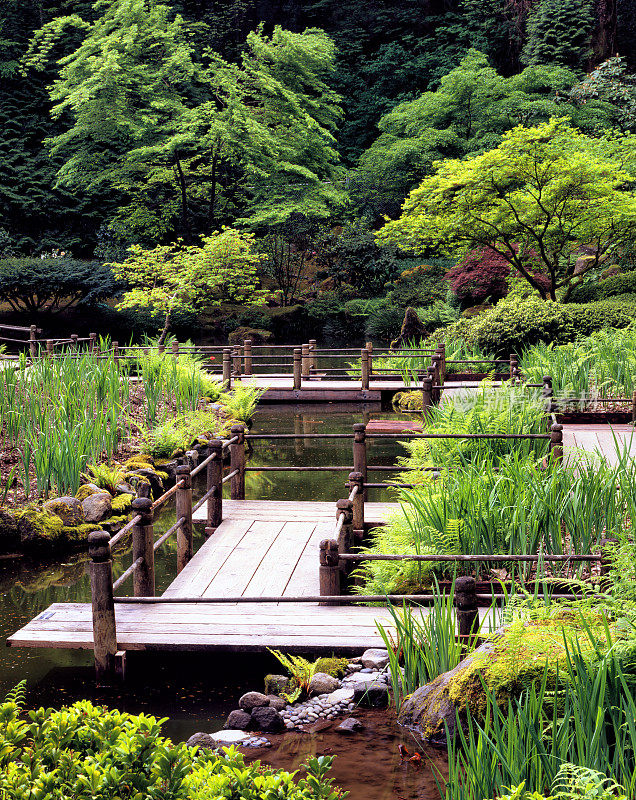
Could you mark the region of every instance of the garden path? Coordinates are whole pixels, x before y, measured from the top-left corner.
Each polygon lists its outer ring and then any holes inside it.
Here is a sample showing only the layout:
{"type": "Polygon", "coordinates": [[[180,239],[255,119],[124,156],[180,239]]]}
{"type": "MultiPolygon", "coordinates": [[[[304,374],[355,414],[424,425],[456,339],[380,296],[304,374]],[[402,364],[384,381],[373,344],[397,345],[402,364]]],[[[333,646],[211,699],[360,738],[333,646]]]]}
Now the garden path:
{"type": "Polygon", "coordinates": [[[601,455],[612,467],[620,462],[620,453],[629,454],[632,458],[636,457],[636,429],[630,424],[566,424],[563,429],[564,447],[567,452],[576,449],[601,455]]]}

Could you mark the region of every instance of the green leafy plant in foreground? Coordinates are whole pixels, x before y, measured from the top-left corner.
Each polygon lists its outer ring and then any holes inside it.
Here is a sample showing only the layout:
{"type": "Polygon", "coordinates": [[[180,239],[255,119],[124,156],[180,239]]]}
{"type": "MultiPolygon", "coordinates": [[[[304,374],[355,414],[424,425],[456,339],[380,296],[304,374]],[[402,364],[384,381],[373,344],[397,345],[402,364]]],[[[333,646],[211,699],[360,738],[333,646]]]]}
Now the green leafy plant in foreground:
{"type": "Polygon", "coordinates": [[[23,718],[24,684],[20,684],[0,706],[0,797],[4,800],[138,800],[143,797],[158,800],[206,800],[223,797],[256,800],[271,798],[278,800],[336,800],[346,794],[335,788],[329,774],[334,757],[310,758],[305,766],[306,777],[298,779],[298,773],[271,768],[258,761],[248,764],[235,748],[213,751],[174,744],[160,733],[163,721],[143,714],[136,716],[94,705],[84,700],[59,710],[39,708],[31,711],[23,718]]]}

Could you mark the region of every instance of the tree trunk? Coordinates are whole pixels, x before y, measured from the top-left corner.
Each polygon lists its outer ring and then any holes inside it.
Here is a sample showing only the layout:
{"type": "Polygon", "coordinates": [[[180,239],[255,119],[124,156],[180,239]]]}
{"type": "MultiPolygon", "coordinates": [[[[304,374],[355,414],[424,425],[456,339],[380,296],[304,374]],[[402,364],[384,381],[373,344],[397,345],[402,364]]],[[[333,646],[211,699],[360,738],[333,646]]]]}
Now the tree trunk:
{"type": "Polygon", "coordinates": [[[178,155],[175,153],[175,166],[177,170],[180,189],[181,199],[182,225],[184,239],[189,243],[191,239],[189,224],[189,220],[187,196],[187,189],[184,175],[178,155]]]}
{"type": "Polygon", "coordinates": [[[165,316],[164,325],[159,337],[158,342],[159,347],[164,344],[170,327],[171,317],[171,312],[167,311],[165,316]]]}

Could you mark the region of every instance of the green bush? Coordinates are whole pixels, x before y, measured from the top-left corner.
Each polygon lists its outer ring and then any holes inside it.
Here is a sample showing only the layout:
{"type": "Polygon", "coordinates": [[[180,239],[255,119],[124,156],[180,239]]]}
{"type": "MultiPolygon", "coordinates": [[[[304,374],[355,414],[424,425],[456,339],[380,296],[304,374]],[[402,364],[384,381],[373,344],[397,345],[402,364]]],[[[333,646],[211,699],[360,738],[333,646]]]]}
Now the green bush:
{"type": "Polygon", "coordinates": [[[28,721],[20,718],[21,710],[19,692],[14,692],[0,707],[0,796],[5,800],[133,800],[207,800],[213,798],[299,800],[335,800],[342,794],[331,787],[331,779],[327,777],[333,758],[313,758],[307,762],[307,778],[295,781],[296,774],[268,767],[257,761],[247,765],[242,754],[231,748],[225,751],[201,751],[182,744],[176,745],[161,735],[162,720],[144,715],[135,716],[82,701],[58,710],[40,708],[28,713],[28,721]]]}
{"type": "Polygon", "coordinates": [[[585,303],[612,298],[620,295],[636,293],[636,270],[617,274],[600,281],[582,283],[573,288],[569,295],[568,302],[585,303]]]}
{"type": "Polygon", "coordinates": [[[376,300],[374,305],[367,319],[365,327],[365,338],[376,343],[388,343],[399,335],[405,311],[404,307],[394,304],[388,297],[376,300]]]}
{"type": "Polygon", "coordinates": [[[533,297],[523,299],[513,298],[500,301],[495,308],[476,318],[469,328],[464,328],[469,339],[483,350],[497,357],[503,357],[512,352],[517,352],[526,347],[542,341],[562,344],[590,334],[603,328],[622,328],[628,326],[636,317],[636,306],[631,303],[623,303],[607,300],[584,304],[562,304],[533,297]]]}

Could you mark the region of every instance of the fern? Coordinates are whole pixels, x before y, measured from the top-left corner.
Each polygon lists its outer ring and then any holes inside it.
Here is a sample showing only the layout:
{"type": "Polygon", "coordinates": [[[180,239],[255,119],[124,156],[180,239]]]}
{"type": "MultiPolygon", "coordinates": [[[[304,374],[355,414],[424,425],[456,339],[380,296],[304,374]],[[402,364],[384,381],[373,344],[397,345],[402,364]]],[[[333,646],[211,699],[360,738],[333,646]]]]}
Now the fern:
{"type": "Polygon", "coordinates": [[[553,796],[553,800],[578,800],[579,798],[587,800],[627,800],[627,795],[623,793],[622,788],[613,780],[593,769],[569,763],[563,763],[553,781],[551,789],[553,796]]]}
{"type": "Polygon", "coordinates": [[[14,704],[19,711],[23,710],[26,700],[26,680],[22,680],[14,687],[7,694],[4,702],[7,703],[14,704]]]}
{"type": "Polygon", "coordinates": [[[308,692],[311,681],[316,672],[318,663],[317,661],[313,663],[302,657],[291,654],[287,655],[278,650],[268,648],[269,652],[272,653],[288,672],[293,682],[296,682],[296,687],[291,694],[281,693],[281,696],[291,704],[299,698],[303,692],[308,692]]]}

